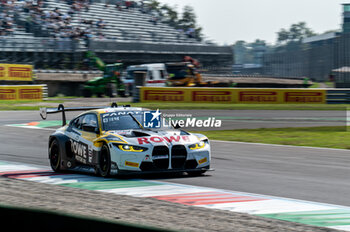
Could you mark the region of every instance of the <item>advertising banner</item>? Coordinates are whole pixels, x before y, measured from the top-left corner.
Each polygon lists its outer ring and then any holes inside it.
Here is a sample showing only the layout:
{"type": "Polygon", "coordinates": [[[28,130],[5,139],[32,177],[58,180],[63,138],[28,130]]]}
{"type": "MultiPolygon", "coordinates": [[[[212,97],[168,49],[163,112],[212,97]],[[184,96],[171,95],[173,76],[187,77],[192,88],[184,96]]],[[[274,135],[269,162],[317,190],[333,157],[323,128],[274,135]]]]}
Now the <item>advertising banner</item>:
{"type": "Polygon", "coordinates": [[[326,104],[326,90],[312,89],[235,89],[234,92],[238,95],[237,103],[248,103],[257,104],[259,103],[272,104],[326,104]]]}
{"type": "Polygon", "coordinates": [[[12,64],[0,64],[0,80],[13,81],[32,81],[32,77],[33,67],[32,65],[12,64]]]}
{"type": "Polygon", "coordinates": [[[312,89],[257,89],[249,88],[251,89],[235,88],[202,88],[174,87],[141,87],[141,91],[140,96],[141,102],[188,102],[211,103],[231,103],[254,104],[322,104],[326,103],[326,90],[312,89]]]}
{"type": "Polygon", "coordinates": [[[4,85],[0,86],[0,101],[3,100],[24,100],[39,101],[43,100],[44,92],[44,85],[15,85],[9,86],[11,85],[4,85]]]}
{"type": "Polygon", "coordinates": [[[154,87],[143,87],[142,86],[140,95],[141,94],[140,98],[142,102],[190,102],[190,92],[188,88],[174,88],[154,87]]]}

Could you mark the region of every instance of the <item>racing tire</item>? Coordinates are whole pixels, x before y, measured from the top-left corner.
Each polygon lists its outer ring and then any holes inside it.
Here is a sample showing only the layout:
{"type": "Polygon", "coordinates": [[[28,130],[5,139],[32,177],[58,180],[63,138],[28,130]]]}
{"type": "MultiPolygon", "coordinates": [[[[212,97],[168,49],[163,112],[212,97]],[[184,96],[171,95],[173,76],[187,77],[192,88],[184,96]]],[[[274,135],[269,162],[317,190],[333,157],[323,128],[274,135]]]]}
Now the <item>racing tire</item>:
{"type": "Polygon", "coordinates": [[[102,177],[108,177],[110,176],[111,168],[111,161],[109,148],[107,144],[103,144],[103,146],[102,146],[99,158],[99,165],[97,174],[102,177]]]}
{"type": "Polygon", "coordinates": [[[53,171],[57,172],[61,172],[62,171],[61,166],[61,156],[59,144],[57,139],[54,139],[51,143],[49,149],[49,157],[50,165],[53,171]]]}

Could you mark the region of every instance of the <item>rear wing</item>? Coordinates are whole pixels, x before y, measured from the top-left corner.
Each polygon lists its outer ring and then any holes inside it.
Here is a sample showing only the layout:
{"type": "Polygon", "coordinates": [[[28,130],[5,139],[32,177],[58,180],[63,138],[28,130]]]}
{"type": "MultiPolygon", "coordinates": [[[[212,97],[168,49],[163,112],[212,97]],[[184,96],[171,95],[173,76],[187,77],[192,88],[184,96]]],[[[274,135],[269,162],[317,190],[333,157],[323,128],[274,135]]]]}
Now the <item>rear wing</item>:
{"type": "MultiPolygon", "coordinates": [[[[57,108],[40,108],[40,115],[43,120],[46,120],[48,114],[53,114],[62,112],[62,126],[65,126],[66,124],[66,116],[65,112],[72,111],[83,111],[100,109],[109,108],[107,107],[73,107],[65,108],[63,104],[59,104],[57,108]]],[[[113,102],[110,107],[112,108],[116,108],[118,107],[117,103],[113,102]]]]}

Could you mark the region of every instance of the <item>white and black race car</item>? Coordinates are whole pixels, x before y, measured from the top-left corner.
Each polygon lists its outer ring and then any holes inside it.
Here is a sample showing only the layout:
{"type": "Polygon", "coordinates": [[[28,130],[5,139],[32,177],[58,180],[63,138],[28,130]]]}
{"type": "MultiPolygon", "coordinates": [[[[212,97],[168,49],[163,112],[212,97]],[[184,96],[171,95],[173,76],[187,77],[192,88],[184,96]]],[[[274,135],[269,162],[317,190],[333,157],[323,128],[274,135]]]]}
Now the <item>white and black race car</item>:
{"type": "Polygon", "coordinates": [[[145,113],[149,113],[149,110],[127,106],[118,106],[114,103],[111,107],[105,108],[64,108],[63,104],[56,108],[41,109],[41,117],[46,120],[47,114],[62,112],[62,116],[63,126],[57,130],[50,136],[48,145],[49,155],[49,159],[52,169],[57,172],[65,170],[73,170],[80,167],[89,167],[95,171],[98,175],[105,177],[111,175],[137,173],[186,172],[192,175],[199,175],[210,169],[211,154],[210,149],[210,142],[206,136],[199,134],[189,133],[172,127],[144,128],[144,119],[145,113]],[[89,110],[73,118],[67,125],[65,111],[89,110]]]}

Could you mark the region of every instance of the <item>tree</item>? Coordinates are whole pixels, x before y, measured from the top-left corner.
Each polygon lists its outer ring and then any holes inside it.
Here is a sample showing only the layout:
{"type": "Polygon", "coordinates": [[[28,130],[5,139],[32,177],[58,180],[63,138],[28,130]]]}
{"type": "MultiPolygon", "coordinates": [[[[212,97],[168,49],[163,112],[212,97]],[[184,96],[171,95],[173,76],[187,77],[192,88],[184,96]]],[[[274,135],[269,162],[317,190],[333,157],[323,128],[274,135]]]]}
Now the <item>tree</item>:
{"type": "Polygon", "coordinates": [[[149,6],[151,10],[155,10],[155,11],[159,12],[160,6],[160,2],[159,2],[156,0],[150,0],[149,4],[148,2],[148,6],[149,6]]]}
{"type": "Polygon", "coordinates": [[[196,24],[196,16],[194,12],[194,9],[190,6],[186,5],[185,7],[184,5],[182,17],[180,20],[180,24],[185,28],[187,28],[194,27],[196,24]]]}
{"type": "Polygon", "coordinates": [[[301,39],[317,35],[311,30],[313,29],[308,28],[305,22],[298,22],[300,23],[292,24],[288,30],[282,28],[278,33],[277,31],[277,37],[278,35],[277,42],[280,43],[284,43],[286,44],[292,42],[300,42],[303,40],[301,39]]]}
{"type": "Polygon", "coordinates": [[[177,13],[176,8],[170,7],[169,5],[165,4],[160,8],[162,12],[162,13],[166,19],[165,21],[171,25],[171,26],[175,26],[177,25],[179,20],[178,15],[178,11],[177,13]]]}
{"type": "Polygon", "coordinates": [[[184,5],[183,12],[180,19],[179,14],[175,7],[172,7],[166,4],[162,5],[159,1],[155,0],[150,0],[147,4],[150,9],[158,13],[160,16],[165,18],[165,22],[172,26],[182,30],[190,35],[190,37],[196,38],[197,40],[201,41],[203,37],[202,32],[202,27],[198,26],[197,23],[197,17],[193,8],[194,7],[188,6],[189,5],[185,6],[184,5]]]}
{"type": "Polygon", "coordinates": [[[202,40],[202,28],[199,26],[197,26],[197,17],[194,11],[193,7],[186,5],[185,7],[184,5],[182,16],[180,20],[179,19],[179,24],[184,31],[187,31],[193,29],[194,31],[194,37],[199,40],[202,40]]]}

